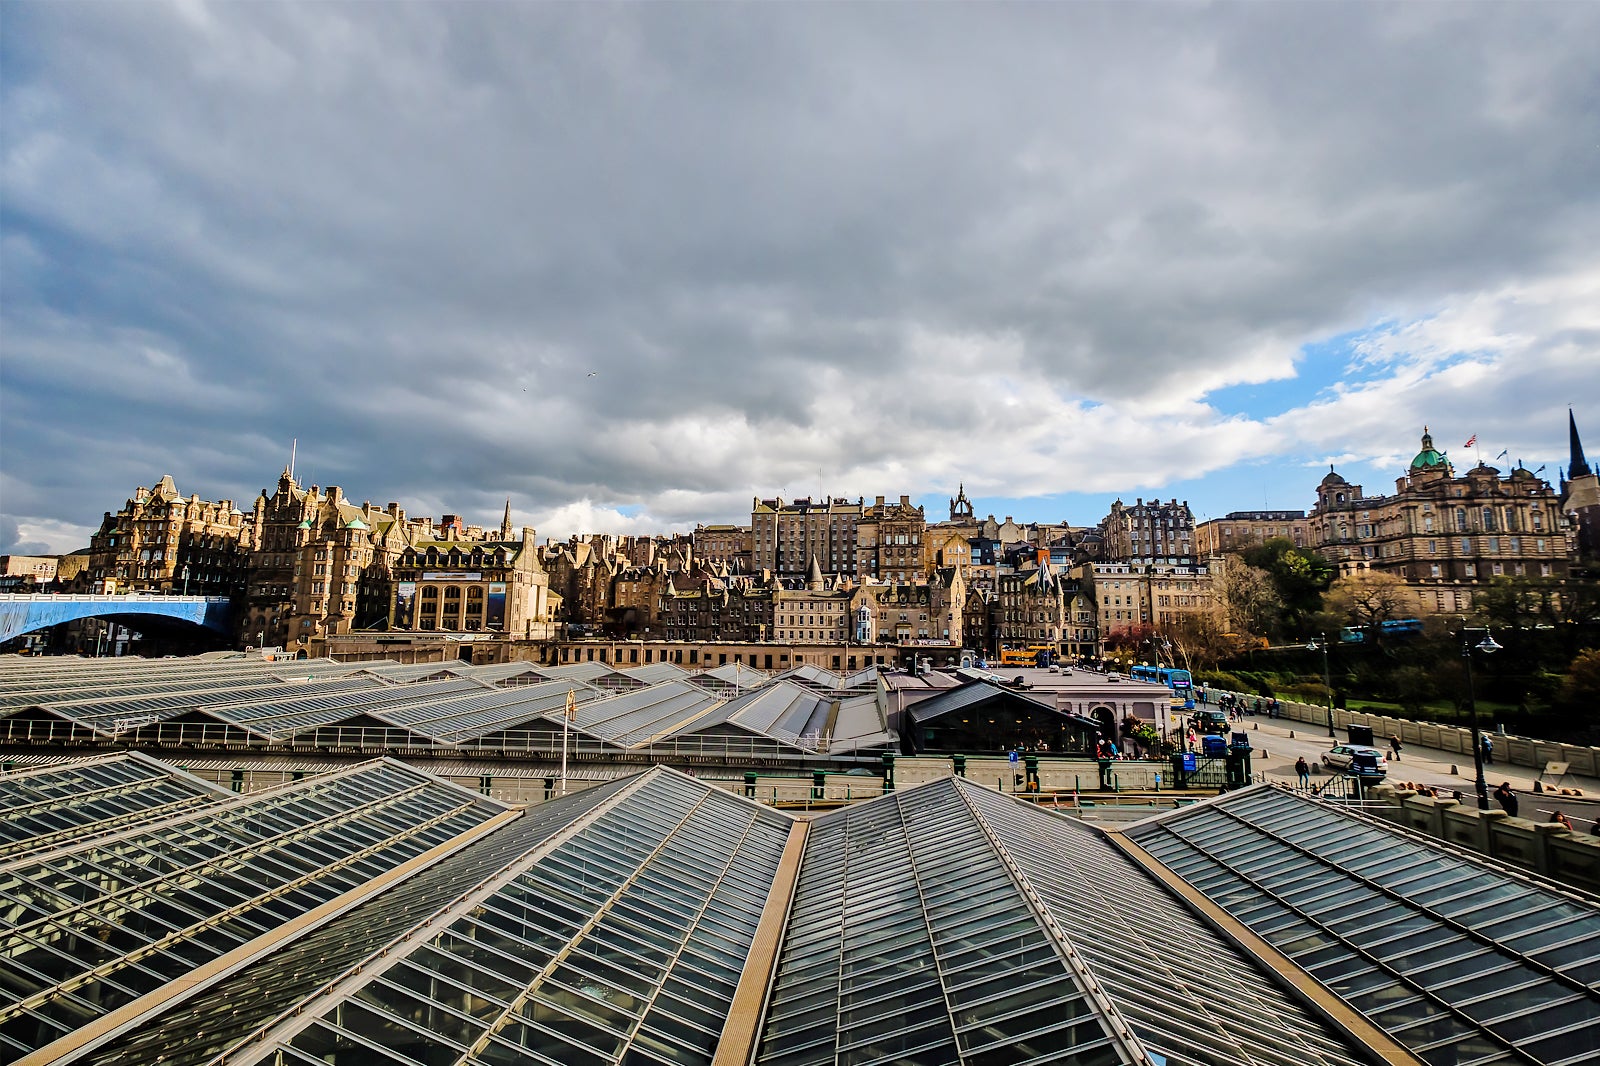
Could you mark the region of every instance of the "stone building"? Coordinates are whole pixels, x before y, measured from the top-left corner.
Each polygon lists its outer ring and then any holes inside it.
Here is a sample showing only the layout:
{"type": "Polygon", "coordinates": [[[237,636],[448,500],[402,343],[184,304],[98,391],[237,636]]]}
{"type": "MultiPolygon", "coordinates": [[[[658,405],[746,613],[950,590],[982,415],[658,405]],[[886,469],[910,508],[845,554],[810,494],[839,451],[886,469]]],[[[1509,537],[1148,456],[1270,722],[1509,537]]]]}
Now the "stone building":
{"type": "Polygon", "coordinates": [[[853,598],[854,638],[860,644],[884,644],[961,647],[966,639],[968,594],[966,579],[960,567],[940,568],[926,579],[912,583],[893,584],[865,583],[857,589],[853,598]]]}
{"type": "Polygon", "coordinates": [[[857,528],[863,517],[861,503],[831,496],[819,501],[803,498],[785,504],[781,498],[753,501],[750,531],[751,571],[769,570],[781,578],[804,578],[814,558],[825,573],[853,579],[860,573],[857,558],[857,528]]]}
{"type": "Polygon", "coordinates": [[[853,601],[854,587],[823,573],[819,562],[814,559],[804,585],[796,584],[776,590],[773,597],[774,622],[772,639],[779,643],[844,643],[849,641],[854,627],[853,601]]]}
{"type": "Polygon", "coordinates": [[[752,541],[752,527],[729,524],[714,525],[697,525],[691,536],[695,558],[713,565],[726,565],[731,571],[750,572],[752,567],[751,545],[752,541]]]}
{"type": "Polygon", "coordinates": [[[1134,633],[1142,628],[1161,629],[1179,623],[1187,616],[1213,614],[1215,610],[1213,565],[1173,566],[1089,561],[1074,571],[1091,593],[1098,620],[1101,640],[1134,633]]]}
{"type": "Polygon", "coordinates": [[[629,566],[614,574],[610,599],[602,629],[608,635],[647,639],[661,630],[661,605],[672,583],[672,571],[665,564],[657,562],[644,566],[629,566]]]}
{"type": "Polygon", "coordinates": [[[235,595],[242,589],[257,531],[256,522],[234,506],[233,500],[203,501],[198,496],[182,497],[169,474],[160,478],[152,490],[141,486],[117,513],[106,512],[100,529],[91,537],[90,559],[79,581],[86,579],[90,586],[82,591],[187,593],[217,596],[235,595]]]}
{"type": "Polygon", "coordinates": [[[1201,559],[1239,551],[1275,538],[1289,539],[1297,548],[1306,547],[1309,525],[1305,511],[1235,511],[1222,518],[1199,523],[1194,529],[1194,553],[1201,559]]]}
{"type": "Polygon", "coordinates": [[[521,640],[552,640],[558,635],[555,617],[560,607],[559,596],[551,592],[531,527],[523,527],[519,540],[510,540],[503,528],[496,537],[474,540],[418,538],[405,547],[394,562],[388,629],[402,632],[493,633],[521,640]]]}
{"type": "Polygon", "coordinates": [[[60,557],[47,556],[2,555],[0,559],[0,591],[17,592],[30,592],[55,582],[60,566],[60,557]]]}
{"type": "Polygon", "coordinates": [[[1130,507],[1119,499],[1114,502],[1110,512],[1101,524],[1101,557],[1109,562],[1125,562],[1139,564],[1192,565],[1196,558],[1193,515],[1187,501],[1145,501],[1140,498],[1130,507]]]}
{"type": "Polygon", "coordinates": [[[702,572],[673,582],[664,595],[660,613],[664,640],[714,643],[735,641],[764,643],[774,637],[774,603],[778,585],[773,578],[733,578],[702,572]]]}
{"type": "Polygon", "coordinates": [[[264,489],[256,501],[252,518],[255,528],[254,546],[248,558],[248,579],[239,616],[239,636],[244,644],[275,646],[319,656],[327,636],[383,627],[389,614],[394,560],[412,543],[404,513],[394,502],[381,511],[368,502],[356,507],[347,500],[338,486],[330,486],[324,494],[317,486],[301,487],[286,467],[270,497],[264,489]]]}
{"type": "Polygon", "coordinates": [[[1050,562],[1046,552],[1042,552],[1032,567],[999,576],[993,609],[997,620],[997,638],[1000,646],[1019,648],[1048,645],[1056,655],[1073,660],[1099,658],[1098,627],[1093,601],[1076,580],[1069,578],[1067,570],[1050,562]]]}
{"type": "Polygon", "coordinates": [[[1583,573],[1589,580],[1600,576],[1600,479],[1585,457],[1574,418],[1569,410],[1569,464],[1561,481],[1561,510],[1566,519],[1569,545],[1569,558],[1573,561],[1574,571],[1583,573]]]}
{"type": "Polygon", "coordinates": [[[876,497],[874,504],[865,508],[860,518],[854,571],[863,581],[874,580],[892,584],[909,584],[921,580],[926,573],[923,550],[926,521],[924,507],[911,505],[909,496],[901,495],[897,503],[886,503],[883,496],[876,497]]]}
{"type": "Polygon", "coordinates": [[[625,568],[625,564],[616,558],[611,538],[602,536],[586,537],[573,536],[565,543],[548,545],[541,549],[541,563],[547,575],[551,592],[560,597],[558,620],[565,628],[566,635],[580,636],[599,634],[611,602],[612,585],[616,574],[625,568]]]}
{"type": "Polygon", "coordinates": [[[1550,484],[1519,464],[1506,476],[1482,461],[1459,477],[1445,454],[1438,451],[1425,428],[1420,449],[1390,496],[1368,496],[1331,469],[1318,486],[1316,504],[1308,516],[1309,544],[1346,573],[1364,569],[1392,574],[1407,581],[1416,613],[1461,613],[1471,608],[1473,590],[1488,585],[1496,576],[1565,579],[1569,570],[1565,526],[1560,499],[1550,484]]]}

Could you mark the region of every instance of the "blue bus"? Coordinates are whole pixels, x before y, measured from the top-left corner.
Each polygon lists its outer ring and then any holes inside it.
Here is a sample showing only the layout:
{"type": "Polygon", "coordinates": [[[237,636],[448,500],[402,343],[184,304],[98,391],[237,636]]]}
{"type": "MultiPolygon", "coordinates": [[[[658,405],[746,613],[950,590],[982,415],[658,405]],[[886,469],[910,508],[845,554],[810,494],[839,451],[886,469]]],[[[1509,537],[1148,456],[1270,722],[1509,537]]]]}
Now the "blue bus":
{"type": "MultiPolygon", "coordinates": [[[[1419,635],[1423,632],[1423,623],[1418,618],[1389,620],[1382,622],[1379,626],[1380,635],[1384,637],[1407,637],[1419,635]]],[[[1340,633],[1340,641],[1346,643],[1363,643],[1366,639],[1366,629],[1362,627],[1344,627],[1340,633]]]]}
{"type": "Polygon", "coordinates": [[[1130,675],[1133,679],[1166,685],[1171,690],[1174,705],[1180,704],[1186,709],[1193,709],[1195,705],[1192,681],[1189,671],[1182,669],[1136,664],[1130,669],[1130,675]]]}

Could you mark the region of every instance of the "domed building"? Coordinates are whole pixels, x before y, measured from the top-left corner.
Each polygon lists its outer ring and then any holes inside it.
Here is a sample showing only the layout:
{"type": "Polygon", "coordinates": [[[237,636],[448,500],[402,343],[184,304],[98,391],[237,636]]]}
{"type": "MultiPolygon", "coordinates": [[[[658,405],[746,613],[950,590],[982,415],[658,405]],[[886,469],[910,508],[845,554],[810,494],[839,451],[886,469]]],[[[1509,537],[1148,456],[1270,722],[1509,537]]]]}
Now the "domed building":
{"type": "Polygon", "coordinates": [[[1370,497],[1331,468],[1317,487],[1317,502],[1308,516],[1309,544],[1348,573],[1365,569],[1394,574],[1405,579],[1414,591],[1416,613],[1461,613],[1471,608],[1473,591],[1501,576],[1566,579],[1569,570],[1559,499],[1551,485],[1518,463],[1508,475],[1482,461],[1458,477],[1447,454],[1439,451],[1425,426],[1420,448],[1391,495],[1370,497]]]}

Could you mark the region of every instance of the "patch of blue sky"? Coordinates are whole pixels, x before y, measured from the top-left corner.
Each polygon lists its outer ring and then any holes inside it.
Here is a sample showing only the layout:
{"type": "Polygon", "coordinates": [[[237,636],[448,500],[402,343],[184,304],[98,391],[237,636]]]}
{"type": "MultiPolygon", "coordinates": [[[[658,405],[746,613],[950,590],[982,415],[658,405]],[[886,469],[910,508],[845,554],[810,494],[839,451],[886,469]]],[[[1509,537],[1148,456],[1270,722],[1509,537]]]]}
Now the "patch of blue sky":
{"type": "MultiPolygon", "coordinates": [[[[977,518],[992,516],[999,522],[1009,516],[1018,523],[1066,523],[1076,527],[1093,526],[1106,516],[1117,498],[1130,507],[1137,501],[1187,501],[1198,523],[1236,511],[1271,510],[1304,510],[1314,502],[1316,487],[1326,470],[1312,461],[1276,457],[1239,463],[1192,478],[1179,477],[1167,483],[1107,493],[1064,492],[1025,497],[980,495],[969,491],[977,518]]],[[[914,502],[924,507],[929,523],[947,520],[949,495],[916,496],[914,502]]],[[[1341,469],[1358,483],[1366,468],[1341,469]]]]}
{"type": "Polygon", "coordinates": [[[1394,328],[1392,323],[1383,323],[1302,345],[1294,363],[1294,373],[1290,377],[1255,383],[1243,383],[1213,390],[1204,397],[1207,403],[1224,415],[1242,415],[1259,421],[1332,397],[1338,387],[1364,376],[1359,369],[1361,348],[1369,340],[1394,328]]]}

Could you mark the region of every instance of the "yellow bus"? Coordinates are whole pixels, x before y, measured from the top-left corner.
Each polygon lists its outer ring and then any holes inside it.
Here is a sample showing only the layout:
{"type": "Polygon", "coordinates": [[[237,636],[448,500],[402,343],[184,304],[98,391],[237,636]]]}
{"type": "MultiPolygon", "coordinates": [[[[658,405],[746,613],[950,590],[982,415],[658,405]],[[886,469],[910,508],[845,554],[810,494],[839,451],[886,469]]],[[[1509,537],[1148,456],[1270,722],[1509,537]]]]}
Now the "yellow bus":
{"type": "Polygon", "coordinates": [[[1000,665],[1030,666],[1037,665],[1041,660],[1041,656],[1045,656],[1049,659],[1055,659],[1056,651],[1052,645],[1044,644],[1038,644],[1022,648],[1002,648],[999,659],[1000,665]]]}

